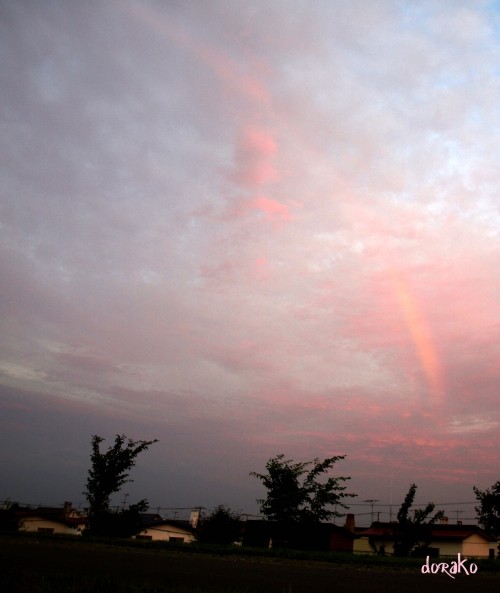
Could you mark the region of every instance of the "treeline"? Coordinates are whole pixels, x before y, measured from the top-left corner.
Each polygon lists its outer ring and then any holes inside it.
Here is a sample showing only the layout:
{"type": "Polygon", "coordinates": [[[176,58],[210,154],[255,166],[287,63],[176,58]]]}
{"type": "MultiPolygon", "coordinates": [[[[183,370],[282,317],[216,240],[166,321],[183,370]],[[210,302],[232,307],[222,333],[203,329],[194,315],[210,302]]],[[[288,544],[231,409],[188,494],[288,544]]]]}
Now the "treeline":
{"type": "MultiPolygon", "coordinates": [[[[343,515],[340,511],[349,509],[347,502],[357,494],[347,491],[346,483],[351,477],[329,475],[335,464],[345,459],[344,455],[302,462],[286,459],[284,453],[267,460],[264,473],[253,472],[249,474],[261,481],[266,491],[266,496],[258,501],[264,519],[287,526],[319,524],[343,515]]],[[[97,435],[92,436],[90,464],[84,495],[88,503],[88,527],[83,533],[87,535],[99,536],[130,537],[138,533],[144,524],[144,516],[150,505],[144,498],[115,513],[110,507],[111,496],[119,491],[125,483],[130,482],[130,472],[139,454],[158,441],[133,440],[123,435],[116,435],[113,444],[103,452],[100,447],[105,439],[97,435]]],[[[443,510],[436,511],[434,503],[430,502],[423,508],[412,509],[417,488],[416,484],[411,484],[397,515],[394,548],[396,556],[407,556],[430,541],[430,527],[444,516],[443,510]]],[[[198,541],[208,543],[229,544],[239,540],[242,532],[242,517],[225,505],[220,505],[210,515],[201,517],[195,530],[198,541]]],[[[473,487],[478,503],[476,509],[479,523],[488,534],[496,539],[500,539],[500,481],[483,491],[473,487]]],[[[0,529],[9,530],[17,528],[17,514],[21,509],[12,504],[10,509],[1,513],[0,529]]]]}

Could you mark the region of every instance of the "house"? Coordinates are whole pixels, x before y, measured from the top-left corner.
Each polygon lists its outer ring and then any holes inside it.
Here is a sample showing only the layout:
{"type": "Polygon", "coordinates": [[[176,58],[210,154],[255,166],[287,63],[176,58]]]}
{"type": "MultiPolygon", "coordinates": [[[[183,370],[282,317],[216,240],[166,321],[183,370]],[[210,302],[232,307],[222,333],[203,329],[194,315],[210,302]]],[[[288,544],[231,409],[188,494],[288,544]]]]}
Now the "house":
{"type": "MultiPolygon", "coordinates": [[[[464,556],[471,557],[489,557],[491,544],[495,541],[476,525],[448,524],[445,519],[444,523],[430,525],[430,541],[424,550],[425,555],[436,556],[455,556],[459,553],[464,556]]],[[[353,551],[359,554],[385,554],[392,555],[394,551],[394,532],[398,523],[374,522],[370,527],[362,531],[354,542],[353,551]]]]}
{"type": "Polygon", "coordinates": [[[83,516],[79,511],[73,508],[71,502],[65,502],[63,508],[55,507],[39,507],[36,509],[17,513],[19,531],[26,532],[52,534],[77,535],[81,535],[87,525],[87,517],[83,516]]]}
{"type": "Polygon", "coordinates": [[[158,515],[148,516],[142,515],[143,523],[139,532],[132,539],[151,541],[164,541],[180,543],[191,543],[196,541],[195,531],[189,521],[171,520],[164,520],[158,515]]]}
{"type": "Polygon", "coordinates": [[[243,545],[247,546],[277,548],[284,547],[293,549],[334,551],[352,553],[355,536],[354,531],[354,515],[348,514],[345,526],[339,526],[328,523],[294,524],[282,524],[277,522],[262,520],[247,520],[243,527],[243,545]]]}

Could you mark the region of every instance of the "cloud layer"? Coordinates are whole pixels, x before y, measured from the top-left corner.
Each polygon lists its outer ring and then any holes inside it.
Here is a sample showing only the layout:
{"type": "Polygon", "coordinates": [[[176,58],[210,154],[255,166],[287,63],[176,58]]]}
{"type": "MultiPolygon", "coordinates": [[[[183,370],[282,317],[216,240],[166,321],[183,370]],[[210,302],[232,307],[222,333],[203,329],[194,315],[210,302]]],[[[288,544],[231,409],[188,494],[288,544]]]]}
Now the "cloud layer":
{"type": "Polygon", "coordinates": [[[486,487],[497,480],[500,294],[497,270],[500,258],[498,14],[487,2],[299,2],[130,2],[114,3],[2,3],[0,25],[2,133],[0,273],[2,278],[0,372],[3,435],[0,462],[9,477],[0,496],[62,500],[83,490],[91,434],[126,432],[136,438],[160,438],[160,443],[146,455],[134,488],[162,506],[227,503],[254,511],[259,489],[247,472],[262,470],[267,458],[281,451],[298,460],[347,453],[342,469],[362,497],[388,500],[389,476],[399,497],[413,480],[431,497],[472,499],[472,485],[486,487]]]}

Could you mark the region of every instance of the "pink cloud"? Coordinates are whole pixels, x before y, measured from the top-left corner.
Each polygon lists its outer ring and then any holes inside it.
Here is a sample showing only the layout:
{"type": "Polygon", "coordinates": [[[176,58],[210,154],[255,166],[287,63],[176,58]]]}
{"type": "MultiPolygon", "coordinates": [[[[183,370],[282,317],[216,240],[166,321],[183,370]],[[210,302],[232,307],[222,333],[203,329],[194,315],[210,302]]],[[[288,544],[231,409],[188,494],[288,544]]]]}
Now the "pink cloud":
{"type": "Polygon", "coordinates": [[[251,205],[258,210],[264,213],[268,219],[275,220],[288,221],[292,219],[292,215],[288,206],[276,200],[260,196],[253,201],[251,205]]]}
{"type": "Polygon", "coordinates": [[[266,104],[270,101],[270,96],[263,82],[251,74],[242,74],[240,65],[226,53],[217,48],[216,43],[209,44],[203,41],[196,33],[192,34],[188,28],[184,28],[174,23],[163,11],[154,9],[151,5],[132,3],[127,3],[126,6],[129,11],[153,30],[171,41],[194,56],[210,68],[225,85],[231,90],[254,102],[266,104]]]}
{"type": "Polygon", "coordinates": [[[279,175],[274,163],[277,147],[276,142],[270,131],[259,127],[246,125],[237,138],[235,150],[235,162],[234,169],[229,178],[236,184],[249,189],[255,189],[277,181],[279,179],[279,175]]]}
{"type": "Polygon", "coordinates": [[[242,141],[243,147],[243,151],[246,151],[268,157],[273,157],[276,153],[277,148],[275,140],[268,130],[254,127],[248,127],[244,132],[242,141]]]}
{"type": "MultiPolygon", "coordinates": [[[[3,149],[10,166],[2,179],[5,192],[2,267],[4,274],[1,361],[2,382],[50,395],[57,410],[69,398],[115,424],[141,422],[172,439],[173,459],[212,467],[220,450],[221,476],[229,455],[247,472],[257,451],[262,461],[281,450],[298,459],[345,452],[363,476],[384,482],[383,472],[466,484],[495,472],[498,437],[499,332],[498,143],[494,132],[480,124],[494,119],[496,105],[495,46],[485,47],[478,62],[474,40],[490,43],[482,7],[456,15],[445,44],[410,17],[400,32],[400,12],[389,2],[358,14],[349,2],[331,11],[324,5],[283,11],[278,2],[266,12],[266,20],[251,4],[224,3],[125,3],[95,12],[49,9],[12,8],[11,61],[0,91],[10,117],[3,149]],[[47,47],[43,60],[34,50],[47,47]]],[[[50,419],[42,409],[36,426],[50,419]]]]}

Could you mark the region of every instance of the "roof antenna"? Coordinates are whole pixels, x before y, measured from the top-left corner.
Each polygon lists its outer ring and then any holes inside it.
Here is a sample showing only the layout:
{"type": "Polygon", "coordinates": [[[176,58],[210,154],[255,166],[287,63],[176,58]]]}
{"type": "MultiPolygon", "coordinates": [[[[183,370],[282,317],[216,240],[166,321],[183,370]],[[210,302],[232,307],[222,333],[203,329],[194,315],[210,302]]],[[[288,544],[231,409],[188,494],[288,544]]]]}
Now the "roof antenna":
{"type": "Polygon", "coordinates": [[[374,505],[377,501],[378,503],[378,499],[368,499],[363,501],[364,502],[371,503],[371,521],[373,524],[374,514],[374,505]]]}
{"type": "Polygon", "coordinates": [[[393,483],[394,475],[392,474],[390,478],[390,521],[392,524],[392,516],[393,510],[392,512],[393,496],[393,483]]]}

